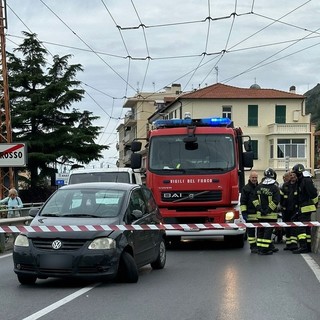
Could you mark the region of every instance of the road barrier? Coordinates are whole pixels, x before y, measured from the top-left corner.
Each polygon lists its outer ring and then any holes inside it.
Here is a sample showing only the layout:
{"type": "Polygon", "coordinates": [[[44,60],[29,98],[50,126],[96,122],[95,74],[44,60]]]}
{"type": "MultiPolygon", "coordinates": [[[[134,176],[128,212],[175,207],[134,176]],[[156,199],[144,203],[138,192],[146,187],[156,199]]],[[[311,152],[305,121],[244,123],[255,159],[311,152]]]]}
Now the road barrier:
{"type": "Polygon", "coordinates": [[[235,229],[247,227],[269,227],[276,228],[299,227],[309,226],[310,227],[320,227],[320,221],[312,221],[310,222],[274,222],[266,223],[268,222],[254,223],[223,223],[219,224],[215,223],[197,224],[165,224],[153,225],[155,224],[147,225],[96,225],[67,225],[45,226],[35,226],[17,225],[13,226],[7,225],[0,226],[0,233],[8,233],[31,232],[68,232],[91,231],[107,231],[140,230],[174,230],[195,231],[219,229],[235,229]]]}
{"type": "MultiPolygon", "coordinates": [[[[9,210],[11,211],[18,212],[20,216],[21,217],[11,218],[4,218],[7,216],[8,208],[4,208],[0,210],[0,217],[4,217],[0,219],[0,229],[2,225],[10,228],[14,226],[25,225],[29,223],[29,222],[34,218],[29,216],[29,210],[32,208],[39,208],[43,205],[42,201],[41,203],[25,203],[23,208],[11,209],[9,210]]],[[[0,253],[5,252],[6,237],[5,233],[14,233],[11,231],[7,232],[0,232],[0,253]]],[[[19,232],[21,231],[17,231],[15,232],[19,232]]]]}

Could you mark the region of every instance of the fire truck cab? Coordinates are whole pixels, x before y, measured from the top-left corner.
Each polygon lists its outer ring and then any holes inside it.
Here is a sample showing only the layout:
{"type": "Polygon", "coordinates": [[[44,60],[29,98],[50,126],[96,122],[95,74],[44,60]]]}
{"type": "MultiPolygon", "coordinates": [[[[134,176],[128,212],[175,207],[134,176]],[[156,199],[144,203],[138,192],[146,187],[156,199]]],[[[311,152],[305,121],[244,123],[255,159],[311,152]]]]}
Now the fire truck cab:
{"type": "MultiPolygon", "coordinates": [[[[249,136],[244,136],[241,129],[233,127],[233,122],[226,118],[219,118],[213,117],[200,119],[180,119],[158,120],[154,122],[147,139],[146,184],[152,191],[166,224],[184,224],[187,228],[170,230],[166,231],[168,239],[178,240],[182,237],[199,237],[224,236],[224,240],[236,247],[243,247],[245,238],[245,228],[236,226],[232,228],[203,229],[191,228],[187,224],[220,223],[244,222],[239,211],[239,195],[244,184],[244,176],[245,170],[250,170],[253,166],[253,155],[249,136]]],[[[131,168],[136,169],[141,168],[142,156],[139,152],[143,143],[139,141],[133,141],[131,148],[132,152],[131,159],[131,168]]]]}

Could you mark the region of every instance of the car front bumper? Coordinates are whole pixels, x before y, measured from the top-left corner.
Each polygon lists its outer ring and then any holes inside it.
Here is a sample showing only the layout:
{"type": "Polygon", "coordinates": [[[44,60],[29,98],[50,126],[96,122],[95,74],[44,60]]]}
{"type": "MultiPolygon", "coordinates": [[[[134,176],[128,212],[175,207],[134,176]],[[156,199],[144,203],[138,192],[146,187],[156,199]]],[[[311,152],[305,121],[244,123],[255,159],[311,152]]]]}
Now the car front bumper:
{"type": "Polygon", "coordinates": [[[217,229],[199,229],[195,228],[191,229],[190,228],[186,228],[183,230],[166,230],[166,235],[169,236],[190,236],[194,237],[219,236],[235,236],[244,235],[246,230],[245,228],[230,229],[225,228],[217,229]]]}
{"type": "Polygon", "coordinates": [[[118,268],[120,256],[116,249],[108,250],[85,250],[80,253],[78,252],[42,252],[39,250],[33,248],[15,247],[13,252],[14,272],[18,275],[32,275],[41,278],[55,277],[60,278],[76,277],[83,278],[101,277],[106,278],[113,278],[116,276],[118,268]]]}

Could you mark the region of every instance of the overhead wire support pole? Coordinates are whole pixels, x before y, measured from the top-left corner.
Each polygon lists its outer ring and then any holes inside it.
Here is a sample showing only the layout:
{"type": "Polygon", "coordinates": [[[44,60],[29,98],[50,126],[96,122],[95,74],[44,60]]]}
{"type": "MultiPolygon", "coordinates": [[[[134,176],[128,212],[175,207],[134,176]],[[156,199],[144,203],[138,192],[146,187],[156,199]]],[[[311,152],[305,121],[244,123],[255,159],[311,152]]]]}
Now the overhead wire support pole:
{"type": "MultiPolygon", "coordinates": [[[[11,115],[10,111],[9,90],[6,57],[5,34],[5,29],[7,28],[6,9],[6,0],[0,0],[0,41],[1,59],[0,66],[1,70],[0,75],[0,137],[0,143],[12,143],[12,138],[11,115]]],[[[0,167],[0,198],[3,198],[5,191],[14,186],[14,176],[12,167],[6,168],[0,167]]]]}

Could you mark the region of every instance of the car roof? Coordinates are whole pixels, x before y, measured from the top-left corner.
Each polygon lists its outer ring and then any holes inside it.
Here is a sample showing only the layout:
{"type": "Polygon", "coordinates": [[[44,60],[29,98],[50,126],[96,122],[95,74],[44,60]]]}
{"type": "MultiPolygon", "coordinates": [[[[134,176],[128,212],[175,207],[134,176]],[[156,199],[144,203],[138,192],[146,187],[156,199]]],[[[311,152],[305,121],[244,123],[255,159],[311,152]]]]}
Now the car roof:
{"type": "Polygon", "coordinates": [[[85,182],[87,183],[82,183],[66,185],[61,187],[60,189],[85,189],[83,188],[90,189],[90,188],[94,189],[98,188],[98,189],[119,190],[127,191],[137,187],[141,187],[141,185],[128,183],[108,182],[85,182]]]}
{"type": "Polygon", "coordinates": [[[119,167],[115,168],[93,168],[89,169],[85,168],[80,168],[74,169],[70,171],[70,174],[92,173],[101,172],[133,172],[133,170],[131,168],[127,167],[119,167]]]}

